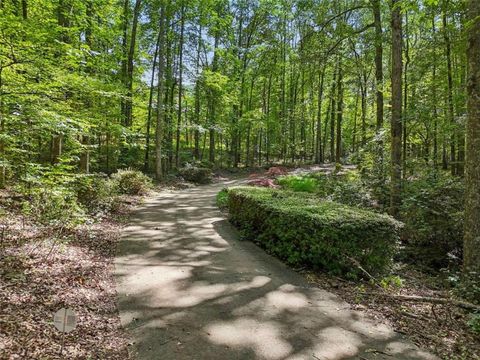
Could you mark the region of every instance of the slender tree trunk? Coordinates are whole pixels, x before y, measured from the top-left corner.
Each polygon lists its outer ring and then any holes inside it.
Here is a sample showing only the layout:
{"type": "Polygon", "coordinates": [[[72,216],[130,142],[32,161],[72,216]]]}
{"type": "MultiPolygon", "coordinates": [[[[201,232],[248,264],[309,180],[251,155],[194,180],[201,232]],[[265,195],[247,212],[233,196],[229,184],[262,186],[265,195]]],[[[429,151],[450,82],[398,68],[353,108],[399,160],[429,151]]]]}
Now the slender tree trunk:
{"type": "Polygon", "coordinates": [[[175,163],[176,168],[179,168],[179,160],[180,138],[181,126],[182,108],[183,86],[183,50],[184,40],[185,18],[185,5],[182,0],[181,15],[181,28],[180,32],[179,55],[179,78],[178,82],[179,86],[178,95],[178,108],[177,119],[176,140],[175,163]]]}
{"type": "Polygon", "coordinates": [[[194,119],[195,119],[194,142],[194,157],[197,162],[200,158],[200,133],[199,129],[200,125],[200,93],[199,76],[200,58],[202,35],[202,26],[200,25],[199,29],[197,50],[196,59],[195,95],[195,99],[194,110],[195,114],[194,119]]]}
{"type": "Polygon", "coordinates": [[[480,2],[477,0],[468,0],[467,5],[467,12],[468,20],[471,24],[468,30],[467,61],[468,67],[467,94],[468,97],[467,104],[468,115],[466,129],[466,151],[465,182],[466,186],[465,209],[464,261],[464,269],[465,273],[476,273],[477,279],[480,273],[480,150],[480,40],[480,2]]]}
{"type": "Polygon", "coordinates": [[[357,148],[357,122],[358,110],[359,96],[359,92],[357,89],[355,99],[354,118],[354,123],[352,135],[352,151],[355,155],[357,148]]]}
{"type": "Polygon", "coordinates": [[[3,113],[3,85],[2,68],[2,64],[0,59],[0,132],[2,136],[0,136],[0,188],[4,188],[6,185],[6,160],[5,143],[3,139],[4,135],[6,135],[5,119],[3,113]]]}
{"type": "Polygon", "coordinates": [[[398,216],[401,202],[401,197],[402,165],[401,161],[402,143],[402,20],[400,8],[401,0],[392,0],[392,25],[392,81],[391,90],[392,94],[391,137],[391,182],[390,205],[390,213],[394,216],[398,216]]]}
{"type": "MultiPolygon", "coordinates": [[[[215,94],[211,94],[210,99],[210,113],[209,136],[210,141],[209,146],[209,162],[214,165],[215,162],[215,130],[216,118],[215,120],[216,114],[216,103],[215,94]]],[[[212,62],[212,71],[215,73],[218,69],[218,54],[217,54],[219,39],[219,35],[218,30],[215,35],[214,44],[214,52],[212,62]]]]}
{"type": "Polygon", "coordinates": [[[408,109],[408,69],[410,62],[409,42],[408,33],[408,10],[405,14],[405,29],[404,33],[405,41],[405,55],[404,74],[404,81],[403,88],[404,92],[403,109],[403,137],[402,160],[403,174],[403,178],[406,178],[407,174],[407,157],[408,137],[407,131],[408,109]]]}
{"type": "Polygon", "coordinates": [[[144,164],[144,171],[148,173],[149,167],[150,141],[150,134],[151,124],[152,110],[154,90],[154,85],[155,75],[157,63],[161,36],[160,31],[157,36],[157,39],[153,61],[151,79],[150,83],[150,87],[148,107],[148,111],[146,129],[146,144],[144,164]]]}
{"type": "Polygon", "coordinates": [[[331,107],[330,112],[331,110],[330,121],[330,162],[333,162],[335,159],[335,123],[336,115],[335,117],[336,111],[336,81],[337,83],[336,77],[337,79],[338,66],[336,66],[334,72],[332,81],[331,96],[331,107]]]}
{"type": "Polygon", "coordinates": [[[325,70],[326,66],[324,66],[321,71],[319,77],[318,99],[317,104],[317,115],[316,132],[317,136],[316,137],[315,158],[315,162],[318,164],[324,161],[323,157],[322,148],[322,108],[323,94],[324,86],[325,70]]]}
{"type": "Polygon", "coordinates": [[[338,86],[337,84],[338,90],[337,110],[336,145],[336,152],[335,161],[338,165],[341,163],[342,151],[342,132],[343,110],[343,80],[342,65],[339,59],[338,80],[338,86]]]}
{"type": "MultiPolygon", "coordinates": [[[[453,90],[452,66],[450,37],[449,37],[446,11],[444,8],[442,19],[443,17],[443,32],[445,44],[446,51],[447,67],[447,110],[448,118],[449,122],[453,128],[451,137],[450,138],[450,166],[452,175],[457,175],[456,163],[455,140],[456,126],[454,118],[453,90]]],[[[446,1],[445,7],[449,6],[448,5],[448,1],[446,1]]]]}
{"type": "MultiPolygon", "coordinates": [[[[123,9],[122,34],[122,42],[121,46],[122,52],[120,78],[125,90],[127,89],[127,84],[128,60],[128,34],[129,22],[130,4],[130,0],[124,0],[123,5],[123,9]]],[[[120,112],[121,118],[121,122],[125,125],[127,121],[126,116],[126,98],[122,96],[120,103],[121,107],[120,112]]]]}
{"type": "Polygon", "coordinates": [[[134,58],[136,43],[138,20],[140,12],[141,6],[141,0],[136,0],[134,8],[130,40],[130,44],[128,53],[127,64],[127,76],[126,81],[127,91],[125,105],[125,113],[124,117],[126,126],[132,126],[133,94],[133,82],[134,62],[134,58]]]}
{"type": "MultiPolygon", "coordinates": [[[[433,62],[432,67],[432,82],[433,86],[432,90],[433,110],[434,125],[433,138],[433,160],[434,168],[437,169],[438,167],[438,122],[437,99],[437,91],[436,87],[437,83],[437,78],[436,74],[437,68],[437,62],[436,57],[434,54],[432,61],[433,62]]],[[[432,18],[432,30],[433,36],[434,38],[436,33],[435,20],[435,13],[432,18]]]]}
{"type": "Polygon", "coordinates": [[[376,129],[378,133],[383,126],[384,107],[383,90],[383,47],[382,28],[381,17],[380,0],[372,0],[373,10],[374,15],[375,37],[375,65],[376,87],[376,129]]]}
{"type": "Polygon", "coordinates": [[[164,97],[164,79],[165,57],[164,51],[165,41],[165,4],[161,5],[159,30],[160,34],[159,48],[158,73],[157,109],[156,128],[155,169],[155,174],[158,181],[162,180],[163,176],[162,159],[163,154],[162,149],[163,136],[164,132],[163,126],[164,114],[165,114],[163,101],[164,97]]]}

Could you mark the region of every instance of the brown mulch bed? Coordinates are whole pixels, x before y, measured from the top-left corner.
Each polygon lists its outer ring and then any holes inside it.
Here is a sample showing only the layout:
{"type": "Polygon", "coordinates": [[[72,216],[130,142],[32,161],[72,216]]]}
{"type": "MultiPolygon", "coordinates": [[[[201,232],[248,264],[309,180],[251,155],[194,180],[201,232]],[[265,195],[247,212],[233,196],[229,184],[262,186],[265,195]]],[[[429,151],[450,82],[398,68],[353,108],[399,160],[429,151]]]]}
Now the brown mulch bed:
{"type": "Polygon", "coordinates": [[[411,266],[404,266],[399,274],[404,284],[399,288],[389,287],[383,290],[371,282],[356,282],[348,281],[318,272],[301,271],[308,281],[317,285],[338,295],[351,305],[354,309],[366,312],[369,316],[382,322],[390,324],[394,330],[407,336],[420,347],[438,355],[441,359],[461,360],[480,360],[480,335],[473,332],[467,324],[470,315],[469,312],[450,304],[434,304],[427,302],[414,302],[399,300],[387,295],[403,295],[440,298],[451,298],[449,292],[439,283],[438,279],[419,271],[411,266]]]}
{"type": "Polygon", "coordinates": [[[24,220],[19,214],[7,213],[0,224],[0,359],[128,359],[128,342],[121,328],[116,303],[115,285],[113,275],[113,260],[122,225],[121,220],[138,200],[132,198],[124,199],[121,212],[115,216],[107,216],[92,224],[85,224],[69,230],[56,228],[41,227],[24,220]],[[55,312],[63,307],[72,309],[77,315],[77,328],[65,335],[63,353],[61,354],[62,335],[53,325],[53,317],[55,312]]]}

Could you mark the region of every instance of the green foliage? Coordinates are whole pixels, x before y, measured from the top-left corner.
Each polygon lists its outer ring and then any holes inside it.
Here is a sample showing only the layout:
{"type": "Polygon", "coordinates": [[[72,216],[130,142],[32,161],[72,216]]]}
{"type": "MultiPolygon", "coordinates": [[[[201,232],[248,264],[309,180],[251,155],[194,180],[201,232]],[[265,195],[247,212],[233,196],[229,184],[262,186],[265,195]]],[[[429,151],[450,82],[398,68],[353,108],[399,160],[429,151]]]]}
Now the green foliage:
{"type": "Polygon", "coordinates": [[[372,200],[368,190],[356,172],[352,170],[342,174],[327,174],[324,172],[319,172],[302,175],[288,175],[277,178],[277,183],[285,189],[302,192],[316,193],[319,197],[348,205],[368,207],[372,206],[372,200]]]}
{"type": "Polygon", "coordinates": [[[228,189],[228,205],[231,222],[240,228],[245,236],[257,242],[269,252],[293,265],[303,264],[324,269],[333,273],[354,277],[362,274],[352,263],[352,259],[358,261],[364,268],[373,273],[382,273],[388,269],[397,248],[401,224],[388,216],[328,201],[323,201],[308,193],[286,191],[254,187],[237,187],[228,189]]]}
{"type": "Polygon", "coordinates": [[[394,275],[390,275],[390,276],[385,277],[380,281],[380,285],[385,289],[387,289],[391,287],[395,288],[399,288],[403,287],[403,279],[398,276],[394,275]]]}
{"type": "Polygon", "coordinates": [[[453,291],[456,295],[473,303],[480,304],[480,277],[477,273],[473,272],[468,274],[463,273],[461,274],[454,274],[449,276],[449,279],[453,286],[454,286],[453,291]]]}
{"type": "Polygon", "coordinates": [[[401,216],[405,224],[402,237],[411,247],[411,258],[434,268],[439,268],[448,264],[449,260],[461,259],[462,255],[463,233],[463,207],[464,185],[461,179],[448,178],[439,174],[431,174],[417,179],[406,181],[404,185],[404,198],[401,210],[401,216]]]}
{"type": "Polygon", "coordinates": [[[119,194],[138,195],[146,194],[152,186],[152,182],[150,178],[141,172],[136,170],[128,169],[123,170],[119,170],[110,177],[119,194]]]}
{"type": "Polygon", "coordinates": [[[58,186],[54,188],[46,187],[31,188],[30,192],[29,199],[22,204],[22,212],[27,216],[36,222],[43,225],[62,226],[68,227],[85,221],[85,214],[83,210],[78,204],[75,195],[70,191],[65,188],[58,186]]]}
{"type": "Polygon", "coordinates": [[[285,176],[277,177],[277,183],[286,189],[301,192],[307,192],[312,193],[317,191],[318,182],[316,178],[306,176],[289,175],[285,176]]]}
{"type": "Polygon", "coordinates": [[[472,330],[472,331],[480,335],[480,313],[476,313],[471,315],[470,318],[467,323],[472,330]]]}
{"type": "Polygon", "coordinates": [[[90,213],[96,213],[102,211],[109,211],[111,208],[115,198],[114,195],[116,189],[113,181],[109,181],[107,177],[99,174],[78,175],[73,182],[72,185],[79,203],[90,213]]]}
{"type": "Polygon", "coordinates": [[[212,182],[212,172],[210,168],[204,167],[198,167],[194,165],[187,164],[185,167],[179,170],[179,174],[187,181],[193,182],[199,184],[204,184],[212,182]]]}
{"type": "Polygon", "coordinates": [[[227,208],[228,204],[228,190],[226,189],[222,189],[216,196],[216,202],[217,206],[221,209],[227,208]]]}

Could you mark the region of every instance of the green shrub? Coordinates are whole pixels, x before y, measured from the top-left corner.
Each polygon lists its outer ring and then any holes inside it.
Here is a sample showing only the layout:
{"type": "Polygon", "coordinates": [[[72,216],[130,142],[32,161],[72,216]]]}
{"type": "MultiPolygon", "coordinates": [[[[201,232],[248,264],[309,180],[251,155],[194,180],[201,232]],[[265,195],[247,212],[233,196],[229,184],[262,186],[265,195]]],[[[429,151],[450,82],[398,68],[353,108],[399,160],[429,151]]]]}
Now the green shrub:
{"type": "Polygon", "coordinates": [[[277,183],[281,186],[286,189],[295,191],[300,192],[308,192],[312,193],[317,191],[318,183],[317,179],[311,177],[305,176],[291,175],[281,176],[281,177],[277,178],[277,183]]]}
{"type": "Polygon", "coordinates": [[[74,180],[72,185],[79,203],[90,213],[96,213],[102,211],[110,211],[114,198],[114,184],[110,181],[106,178],[108,177],[97,174],[78,175],[74,180]]]}
{"type": "Polygon", "coordinates": [[[85,221],[85,214],[82,208],[78,205],[76,195],[64,188],[58,186],[54,188],[46,187],[31,188],[29,196],[29,200],[22,203],[22,212],[33,220],[43,225],[64,226],[71,226],[85,221]]]}
{"type": "Polygon", "coordinates": [[[468,324],[470,328],[471,328],[473,332],[480,335],[480,313],[476,313],[471,315],[469,321],[468,319],[468,324]]]}
{"type": "Polygon", "coordinates": [[[140,171],[133,170],[129,169],[119,170],[118,169],[117,173],[113,174],[111,178],[113,185],[120,194],[135,195],[140,195],[144,194],[148,192],[152,185],[151,179],[140,171]]]}
{"type": "Polygon", "coordinates": [[[402,237],[409,247],[410,258],[419,261],[432,268],[440,268],[446,266],[448,262],[455,259],[459,261],[462,257],[463,229],[463,208],[464,186],[462,181],[458,179],[443,178],[439,175],[423,177],[419,179],[406,181],[404,185],[403,200],[401,211],[401,216],[405,224],[402,237]]]}
{"type": "Polygon", "coordinates": [[[228,191],[227,189],[223,189],[217,194],[216,198],[216,202],[217,206],[221,209],[227,208],[228,204],[228,191]]]}
{"type": "Polygon", "coordinates": [[[307,193],[296,193],[274,189],[251,187],[237,187],[228,189],[228,205],[231,222],[240,228],[245,236],[257,242],[269,252],[293,265],[305,265],[321,268],[334,273],[349,276],[361,275],[359,269],[353,265],[352,259],[358,262],[363,268],[372,273],[381,273],[387,270],[396,251],[399,237],[400,223],[388,216],[328,201],[323,201],[307,193]]]}
{"type": "Polygon", "coordinates": [[[204,167],[199,167],[187,164],[185,167],[180,169],[179,173],[186,181],[193,182],[199,184],[205,184],[211,182],[212,178],[212,172],[210,168],[204,167]]]}

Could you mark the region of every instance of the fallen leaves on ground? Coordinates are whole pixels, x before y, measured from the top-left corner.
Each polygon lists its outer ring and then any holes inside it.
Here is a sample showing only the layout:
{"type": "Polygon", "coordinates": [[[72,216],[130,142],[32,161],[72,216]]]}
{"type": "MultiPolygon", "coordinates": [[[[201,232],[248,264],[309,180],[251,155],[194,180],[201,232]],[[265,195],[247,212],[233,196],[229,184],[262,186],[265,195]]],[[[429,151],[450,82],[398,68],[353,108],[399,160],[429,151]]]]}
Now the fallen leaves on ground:
{"type": "MultiPolygon", "coordinates": [[[[98,223],[83,225],[71,230],[43,228],[27,223],[18,215],[10,212],[2,226],[2,238],[0,246],[0,359],[128,359],[127,346],[128,342],[121,328],[116,303],[116,297],[113,273],[113,259],[121,227],[119,222],[110,218],[104,218],[98,223]],[[64,336],[64,354],[60,354],[62,335],[53,325],[53,317],[55,312],[63,307],[72,309],[77,315],[77,328],[64,336]]],[[[135,200],[129,200],[121,215],[125,215],[135,200]]]]}
{"type": "MultiPolygon", "coordinates": [[[[468,313],[461,309],[450,304],[437,304],[401,301],[392,297],[379,295],[381,292],[377,286],[367,282],[352,282],[321,273],[308,271],[303,273],[308,281],[336,294],[352,305],[353,309],[366,312],[370,317],[382,322],[390,324],[397,332],[407,335],[415,344],[436,354],[441,358],[453,360],[480,359],[480,336],[474,333],[467,325],[468,313]]],[[[403,284],[401,288],[387,288],[385,292],[397,295],[414,295],[428,297],[448,298],[450,294],[439,284],[436,279],[411,267],[406,267],[402,271],[403,284]]]]}

